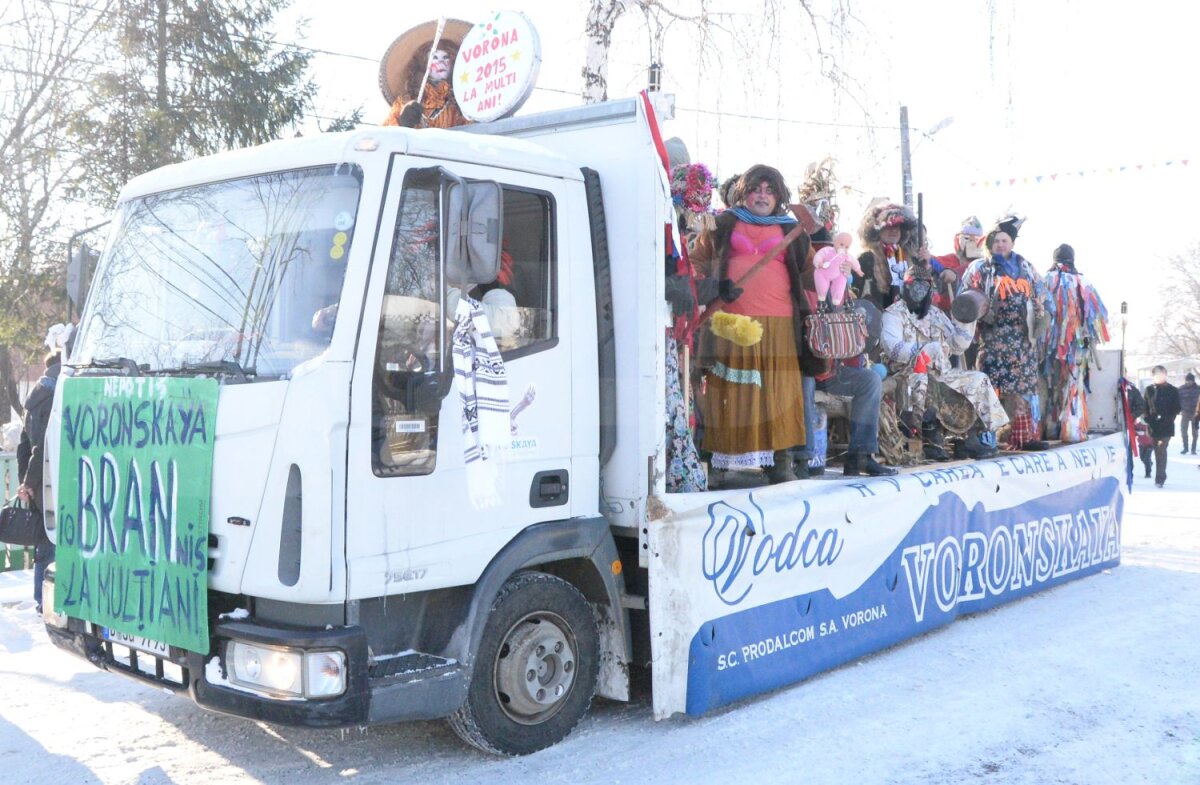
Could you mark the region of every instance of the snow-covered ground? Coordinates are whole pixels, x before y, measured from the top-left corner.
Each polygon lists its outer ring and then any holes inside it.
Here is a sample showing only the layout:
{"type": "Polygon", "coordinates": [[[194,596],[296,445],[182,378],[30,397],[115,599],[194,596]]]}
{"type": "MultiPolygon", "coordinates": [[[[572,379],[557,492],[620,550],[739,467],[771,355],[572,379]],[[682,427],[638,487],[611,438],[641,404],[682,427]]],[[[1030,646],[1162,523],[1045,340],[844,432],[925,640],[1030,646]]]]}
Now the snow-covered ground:
{"type": "Polygon", "coordinates": [[[805,683],[699,718],[653,722],[646,696],[631,705],[600,702],[571,737],[556,747],[525,759],[497,760],[465,748],[443,722],[424,722],[343,732],[291,729],[206,713],[187,701],[94,669],[51,646],[29,601],[30,573],[0,573],[0,783],[208,783],[356,783],[413,782],[662,783],[706,781],[840,783],[1200,783],[1200,461],[1180,457],[1174,440],[1166,489],[1138,476],[1126,513],[1122,567],[977,616],[805,683]]]}

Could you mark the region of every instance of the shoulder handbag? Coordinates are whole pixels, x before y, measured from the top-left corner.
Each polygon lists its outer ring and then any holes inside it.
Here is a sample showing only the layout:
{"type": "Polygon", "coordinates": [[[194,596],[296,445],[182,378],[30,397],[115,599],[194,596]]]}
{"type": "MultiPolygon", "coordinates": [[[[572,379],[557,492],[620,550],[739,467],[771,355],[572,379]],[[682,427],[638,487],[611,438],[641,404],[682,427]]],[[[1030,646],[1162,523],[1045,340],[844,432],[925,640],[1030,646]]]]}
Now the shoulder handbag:
{"type": "Polygon", "coordinates": [[[24,546],[35,546],[45,538],[41,513],[33,509],[27,504],[15,497],[8,501],[0,511],[0,542],[24,546]]]}
{"type": "Polygon", "coordinates": [[[865,317],[861,310],[851,307],[842,307],[830,310],[821,310],[806,317],[806,340],[809,348],[815,356],[825,359],[846,359],[858,356],[863,353],[868,333],[865,317]]]}

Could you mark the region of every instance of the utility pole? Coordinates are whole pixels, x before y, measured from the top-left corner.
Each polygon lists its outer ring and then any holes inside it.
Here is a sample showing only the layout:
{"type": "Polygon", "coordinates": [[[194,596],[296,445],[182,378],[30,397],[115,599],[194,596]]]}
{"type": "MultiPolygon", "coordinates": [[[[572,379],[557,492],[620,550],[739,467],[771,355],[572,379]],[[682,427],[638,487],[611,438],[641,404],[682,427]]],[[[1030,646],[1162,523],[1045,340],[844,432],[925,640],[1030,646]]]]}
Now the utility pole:
{"type": "Polygon", "coordinates": [[[900,106],[900,115],[901,149],[902,183],[903,204],[908,208],[913,208],[913,189],[909,132],[908,111],[906,106],[900,106]]]}

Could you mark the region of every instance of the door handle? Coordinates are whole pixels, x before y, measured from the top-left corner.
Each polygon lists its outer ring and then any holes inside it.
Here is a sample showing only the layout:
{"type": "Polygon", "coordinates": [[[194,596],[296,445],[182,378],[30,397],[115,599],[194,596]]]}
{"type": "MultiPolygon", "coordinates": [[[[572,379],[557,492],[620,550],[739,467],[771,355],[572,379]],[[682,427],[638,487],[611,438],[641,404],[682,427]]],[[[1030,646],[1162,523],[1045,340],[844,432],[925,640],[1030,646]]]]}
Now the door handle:
{"type": "Polygon", "coordinates": [[[569,496],[569,474],[566,469],[537,472],[534,476],[531,486],[529,502],[531,507],[538,508],[563,505],[567,503],[569,496]]]}

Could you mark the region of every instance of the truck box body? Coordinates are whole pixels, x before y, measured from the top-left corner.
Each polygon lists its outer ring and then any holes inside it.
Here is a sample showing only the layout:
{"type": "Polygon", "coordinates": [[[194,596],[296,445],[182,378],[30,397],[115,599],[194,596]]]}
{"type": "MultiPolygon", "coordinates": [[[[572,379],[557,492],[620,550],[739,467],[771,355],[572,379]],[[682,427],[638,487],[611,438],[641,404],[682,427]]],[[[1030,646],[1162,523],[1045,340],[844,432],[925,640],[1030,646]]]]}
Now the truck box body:
{"type": "MultiPolygon", "coordinates": [[[[208,539],[209,654],[164,646],[151,657],[114,644],[103,624],[72,614],[60,598],[45,614],[54,642],[103,666],[182,691],[210,709],[286,723],[333,726],[449,716],[462,736],[488,750],[528,752],[564,736],[588,705],[559,673],[572,707],[528,697],[514,728],[562,724],[531,745],[471,735],[485,697],[510,705],[495,639],[527,644],[518,629],[492,629],[516,595],[536,604],[539,591],[576,592],[595,622],[595,652],[566,609],[532,615],[561,625],[579,665],[594,661],[596,694],[628,700],[635,622],[650,641],[655,717],[699,712],[800,679],[984,608],[1118,563],[1125,455],[1119,436],[1052,451],[864,481],[794,483],[756,490],[666,495],[664,230],[674,219],[652,106],[665,113],[669,103],[645,97],[447,131],[376,129],[279,142],[156,170],[128,184],[83,317],[76,375],[219,378],[208,539]],[[498,226],[513,294],[499,310],[483,295],[506,371],[512,434],[502,458],[480,475],[462,426],[465,405],[451,379],[457,292],[451,246],[465,233],[498,226]],[[333,694],[285,693],[230,674],[262,654],[301,664],[323,656],[343,687],[333,694]],[[477,183],[503,194],[495,221],[452,223],[452,196],[477,183]],[[193,359],[227,362],[198,371],[193,359]],[[227,367],[233,343],[239,366],[227,367]],[[164,663],[182,674],[165,679],[164,663]]],[[[57,505],[63,392],[60,384],[47,443],[47,528],[53,537],[64,511],[57,505]]]]}

